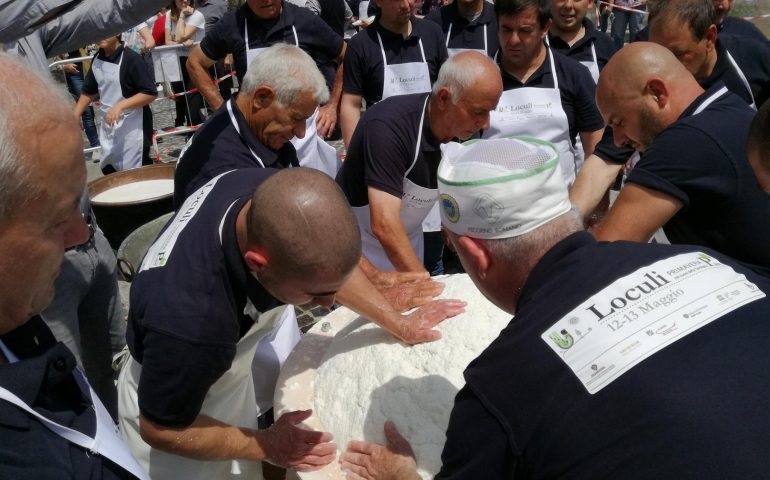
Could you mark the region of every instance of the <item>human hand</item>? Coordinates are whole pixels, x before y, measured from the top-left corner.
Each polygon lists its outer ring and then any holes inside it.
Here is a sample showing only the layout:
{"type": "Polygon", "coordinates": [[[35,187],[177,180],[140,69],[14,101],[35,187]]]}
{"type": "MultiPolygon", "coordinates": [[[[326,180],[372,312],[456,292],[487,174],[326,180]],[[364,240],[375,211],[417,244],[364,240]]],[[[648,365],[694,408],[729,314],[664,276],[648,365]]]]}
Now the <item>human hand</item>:
{"type": "Polygon", "coordinates": [[[266,455],[266,461],[285,468],[289,468],[299,471],[309,471],[316,470],[330,463],[335,458],[336,446],[332,441],[331,433],[306,430],[295,426],[311,416],[312,410],[289,412],[283,415],[269,428],[265,432],[265,440],[261,445],[266,455]]]}
{"type": "Polygon", "coordinates": [[[441,293],[444,287],[442,283],[431,280],[427,272],[389,272],[379,271],[370,278],[371,283],[376,287],[396,311],[401,312],[426,304],[441,293]]]}
{"type": "Polygon", "coordinates": [[[184,1],[185,5],[180,11],[181,15],[182,15],[186,17],[191,15],[195,12],[193,7],[189,5],[187,1],[184,1]]]}
{"type": "Polygon", "coordinates": [[[105,117],[106,123],[110,126],[112,126],[119,120],[123,110],[119,105],[115,105],[108,111],[105,117]]]}
{"type": "Polygon", "coordinates": [[[346,473],[347,480],[402,480],[421,479],[416,471],[416,462],[413,450],[407,440],[402,437],[392,422],[388,421],[384,426],[386,445],[360,441],[349,441],[346,452],[341,455],[340,459],[341,467],[346,473]]]}
{"type": "Polygon", "coordinates": [[[186,39],[182,44],[186,47],[191,47],[193,44],[193,40],[191,39],[186,39]]]}
{"type": "Polygon", "coordinates": [[[319,108],[319,112],[316,121],[316,127],[318,134],[323,138],[328,138],[332,133],[337,121],[337,104],[328,103],[327,104],[319,108]]]}
{"type": "Polygon", "coordinates": [[[68,63],[63,65],[62,66],[63,71],[67,74],[75,74],[79,73],[79,71],[75,63],[68,63]]]}
{"type": "Polygon", "coordinates": [[[435,341],[441,339],[441,332],[432,329],[442,321],[457,315],[465,311],[466,302],[454,299],[449,299],[445,300],[434,300],[427,304],[419,308],[410,314],[402,316],[401,323],[399,327],[399,331],[394,333],[402,342],[409,344],[414,344],[435,341]]]}
{"type": "Polygon", "coordinates": [[[233,65],[233,58],[232,54],[228,53],[225,57],[223,61],[223,62],[225,69],[231,69],[233,65]]]}

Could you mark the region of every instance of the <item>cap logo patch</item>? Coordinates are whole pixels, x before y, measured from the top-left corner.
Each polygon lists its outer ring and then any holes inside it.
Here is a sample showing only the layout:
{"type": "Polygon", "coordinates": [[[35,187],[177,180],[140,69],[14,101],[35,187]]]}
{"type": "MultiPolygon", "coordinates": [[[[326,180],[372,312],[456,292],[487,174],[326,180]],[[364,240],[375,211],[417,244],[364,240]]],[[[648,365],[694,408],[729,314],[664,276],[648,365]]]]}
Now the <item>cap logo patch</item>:
{"type": "Polygon", "coordinates": [[[450,222],[455,223],[459,220],[460,213],[458,203],[454,198],[449,195],[445,194],[441,194],[440,197],[441,205],[444,211],[446,217],[450,222]]]}
{"type": "Polygon", "coordinates": [[[497,224],[503,213],[504,208],[502,204],[487,194],[482,194],[473,205],[473,212],[489,224],[497,224]]]}

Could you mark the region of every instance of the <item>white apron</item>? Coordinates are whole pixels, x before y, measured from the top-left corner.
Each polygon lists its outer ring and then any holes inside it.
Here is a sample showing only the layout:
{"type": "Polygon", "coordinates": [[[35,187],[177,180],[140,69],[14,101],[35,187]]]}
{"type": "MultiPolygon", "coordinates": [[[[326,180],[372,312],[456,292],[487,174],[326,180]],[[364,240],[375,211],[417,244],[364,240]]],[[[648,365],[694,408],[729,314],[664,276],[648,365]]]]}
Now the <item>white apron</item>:
{"type": "MultiPolygon", "coordinates": [[[[13,393],[0,386],[0,398],[20,408],[37,419],[55,434],[71,442],[84,448],[93,454],[97,454],[112,461],[142,480],[149,480],[149,476],[132,455],[129,449],[122,439],[119,431],[108,412],[86,380],[85,375],[76,367],[73,374],[81,390],[90,396],[96,416],[96,432],[93,438],[85,434],[57,423],[41,415],[13,393]]],[[[0,342],[4,353],[11,363],[18,361],[17,357],[0,342]]]]}
{"type": "Polygon", "coordinates": [[[495,110],[490,112],[490,128],[482,133],[482,138],[500,138],[514,136],[528,136],[553,143],[559,154],[562,174],[568,186],[572,185],[580,166],[576,162],[575,152],[571,141],[567,116],[562,107],[554,59],[549,49],[550,65],[554,80],[554,88],[525,87],[504,91],[495,110]]]}
{"type": "Polygon", "coordinates": [[[467,51],[476,51],[483,54],[488,56],[488,50],[487,27],[486,23],[483,27],[484,29],[484,49],[475,49],[453,48],[449,48],[449,42],[453,24],[451,22],[448,28],[446,40],[446,45],[448,53],[450,58],[462,52],[467,51]]]}
{"type": "MultiPolygon", "coordinates": [[[[120,426],[134,454],[153,480],[175,479],[198,480],[238,478],[258,480],[263,479],[261,462],[239,460],[205,461],[195,460],[153,449],[142,440],[139,431],[138,387],[142,366],[130,356],[120,373],[118,383],[120,420],[120,426]]],[[[286,306],[282,306],[259,316],[260,321],[255,323],[237,344],[235,357],[229,370],[212,385],[205,397],[200,413],[228,424],[256,430],[259,413],[256,402],[252,370],[252,361],[262,338],[272,333],[286,306]]]]}
{"type": "MultiPolygon", "coordinates": [[[[579,62],[588,69],[595,83],[597,83],[600,75],[599,67],[593,40],[591,42],[592,61],[581,61],[579,62]]],[[[585,160],[585,153],[580,136],[578,135],[575,140],[575,151],[576,165],[578,165],[578,170],[585,160]]]]}
{"type": "MultiPolygon", "coordinates": [[[[403,188],[400,210],[400,219],[418,258],[422,262],[424,258],[424,245],[422,224],[435,205],[438,197],[438,190],[419,186],[410,181],[407,177],[415,165],[419,155],[421,138],[428,98],[426,98],[418,129],[413,162],[404,175],[403,188]]],[[[371,225],[371,217],[369,205],[353,207],[361,231],[363,255],[378,269],[386,271],[395,271],[380,242],[372,232],[371,225]]]]}
{"type": "MultiPolygon", "coordinates": [[[[291,141],[295,148],[300,166],[317,169],[329,175],[334,178],[342,164],[335,148],[324,141],[317,133],[316,125],[319,107],[306,121],[304,138],[293,137],[291,141]]],[[[244,24],[244,36],[248,66],[268,47],[249,49],[248,25],[244,24]]],[[[296,46],[299,47],[298,35],[295,27],[292,24],[292,28],[296,46]]]]}
{"type": "Polygon", "coordinates": [[[101,148],[101,154],[100,169],[110,165],[118,171],[141,167],[142,163],[143,135],[143,108],[128,109],[124,110],[120,118],[111,126],[107,125],[105,118],[108,111],[119,102],[125,99],[122,94],[119,72],[123,57],[122,52],[119,62],[115,64],[96,58],[92,63],[92,70],[99,88],[102,119],[99,133],[101,148]]]}
{"type": "Polygon", "coordinates": [[[412,62],[388,65],[387,62],[383,44],[379,32],[377,32],[378,40],[380,44],[383,63],[383,88],[381,101],[393,96],[421,93],[426,93],[431,91],[430,74],[424,53],[423,45],[421,39],[418,39],[423,62],[412,62]]]}

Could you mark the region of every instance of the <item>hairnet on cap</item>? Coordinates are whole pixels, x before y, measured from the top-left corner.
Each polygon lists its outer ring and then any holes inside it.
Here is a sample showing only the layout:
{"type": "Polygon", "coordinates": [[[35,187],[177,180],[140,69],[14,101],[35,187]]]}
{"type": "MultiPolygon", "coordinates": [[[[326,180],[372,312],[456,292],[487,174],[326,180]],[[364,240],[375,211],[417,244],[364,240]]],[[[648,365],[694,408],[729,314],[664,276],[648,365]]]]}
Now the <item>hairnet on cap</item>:
{"type": "Polygon", "coordinates": [[[560,170],[558,153],[552,144],[527,137],[514,137],[487,140],[474,140],[461,144],[454,142],[442,145],[442,158],[438,170],[438,186],[443,226],[456,234],[487,239],[506,238],[526,234],[571,209],[568,192],[560,170]]]}

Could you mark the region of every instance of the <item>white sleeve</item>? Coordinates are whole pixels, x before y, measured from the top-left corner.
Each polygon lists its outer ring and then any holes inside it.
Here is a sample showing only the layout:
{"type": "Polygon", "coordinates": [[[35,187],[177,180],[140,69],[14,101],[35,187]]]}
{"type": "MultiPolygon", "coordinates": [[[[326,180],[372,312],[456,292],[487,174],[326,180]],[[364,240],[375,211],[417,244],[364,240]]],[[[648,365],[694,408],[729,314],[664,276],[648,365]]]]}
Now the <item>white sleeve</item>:
{"type": "Polygon", "coordinates": [[[186,25],[194,26],[200,30],[205,30],[205,18],[202,12],[195,10],[192,15],[185,18],[186,25]]]}

